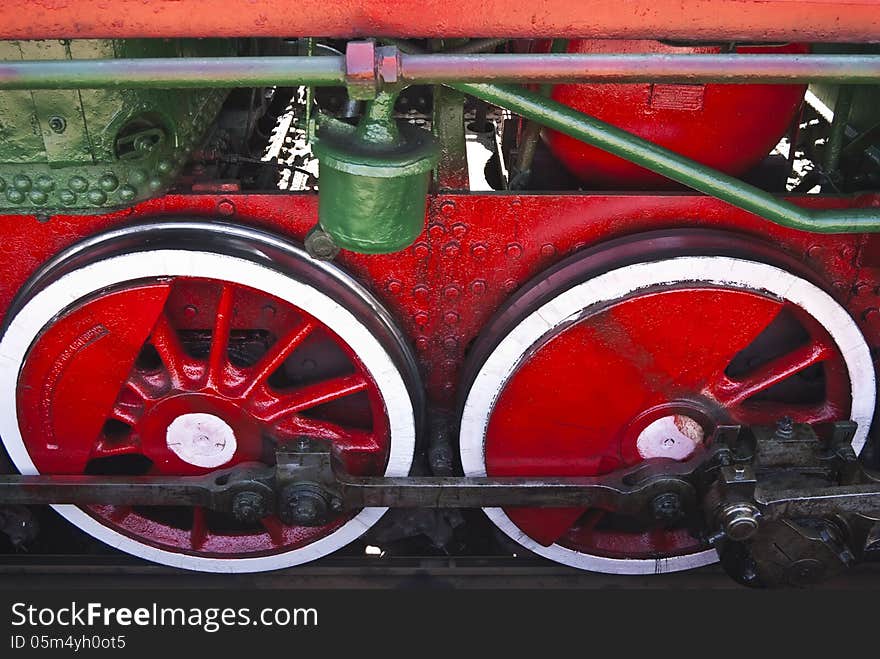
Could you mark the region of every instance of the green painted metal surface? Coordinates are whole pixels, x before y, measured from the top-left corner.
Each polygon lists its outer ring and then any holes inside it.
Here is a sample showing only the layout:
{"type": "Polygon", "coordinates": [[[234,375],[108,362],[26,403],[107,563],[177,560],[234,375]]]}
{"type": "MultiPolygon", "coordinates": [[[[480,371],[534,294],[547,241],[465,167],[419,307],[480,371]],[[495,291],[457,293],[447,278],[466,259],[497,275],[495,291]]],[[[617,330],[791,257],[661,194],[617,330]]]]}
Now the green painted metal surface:
{"type": "Polygon", "coordinates": [[[427,192],[431,169],[436,166],[439,156],[438,149],[430,133],[409,124],[397,125],[392,116],[396,94],[382,92],[368,105],[366,114],[357,127],[322,116],[313,149],[319,160],[319,223],[340,247],[362,253],[388,253],[401,250],[414,242],[424,227],[427,192]]]}
{"type": "MultiPolygon", "coordinates": [[[[227,94],[223,89],[174,91],[166,89],[111,89],[51,89],[27,91],[0,91],[0,213],[31,213],[38,214],[103,212],[109,208],[123,207],[163,193],[171,186],[193,149],[200,144],[227,94]]],[[[0,42],[0,62],[20,60],[55,60],[82,61],[113,57],[136,58],[229,54],[235,46],[234,40],[147,41],[74,40],[58,41],[0,42]]]]}
{"type": "Polygon", "coordinates": [[[818,211],[799,207],[767,192],[638,137],[538,94],[514,86],[460,83],[452,83],[451,87],[504,108],[633,162],[703,193],[712,196],[784,226],[805,231],[823,233],[880,232],[880,209],[839,209],[818,211]]]}
{"type": "Polygon", "coordinates": [[[469,180],[464,121],[464,95],[446,87],[436,85],[433,90],[433,102],[432,131],[439,145],[440,155],[438,166],[435,171],[435,185],[438,190],[468,190],[469,180]]]}

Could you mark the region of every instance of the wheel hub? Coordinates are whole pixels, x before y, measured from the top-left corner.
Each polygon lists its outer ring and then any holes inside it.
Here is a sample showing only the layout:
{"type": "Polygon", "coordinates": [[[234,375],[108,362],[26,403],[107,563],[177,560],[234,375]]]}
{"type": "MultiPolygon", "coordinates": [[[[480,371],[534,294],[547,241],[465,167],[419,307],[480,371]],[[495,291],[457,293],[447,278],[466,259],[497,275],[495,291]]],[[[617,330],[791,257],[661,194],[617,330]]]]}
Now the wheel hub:
{"type": "Polygon", "coordinates": [[[707,399],[699,400],[695,397],[689,400],[678,400],[654,406],[640,412],[622,429],[619,450],[624,462],[628,464],[634,464],[646,459],[661,458],[684,460],[691,456],[712,433],[717,425],[725,421],[723,413],[714,402],[707,399]]]}
{"type": "Polygon", "coordinates": [[[116,442],[137,441],[143,454],[153,462],[153,471],[164,474],[201,474],[207,470],[242,462],[259,461],[262,457],[263,449],[259,419],[248,412],[240,401],[209,393],[175,393],[146,400],[142,405],[145,411],[140,416],[124,405],[128,395],[124,393],[114,408],[114,413],[121,417],[120,411],[127,411],[126,417],[131,424],[129,430],[119,433],[116,442]]]}
{"type": "Polygon", "coordinates": [[[703,442],[705,434],[701,425],[694,418],[681,414],[663,416],[652,422],[641,431],[637,437],[636,444],[639,455],[642,459],[666,458],[680,461],[690,457],[703,442]]]}
{"type": "Polygon", "coordinates": [[[218,416],[202,413],[190,413],[177,416],[168,427],[166,433],[166,446],[182,460],[192,465],[205,468],[217,468],[229,462],[235,453],[237,444],[233,429],[218,416]]]}

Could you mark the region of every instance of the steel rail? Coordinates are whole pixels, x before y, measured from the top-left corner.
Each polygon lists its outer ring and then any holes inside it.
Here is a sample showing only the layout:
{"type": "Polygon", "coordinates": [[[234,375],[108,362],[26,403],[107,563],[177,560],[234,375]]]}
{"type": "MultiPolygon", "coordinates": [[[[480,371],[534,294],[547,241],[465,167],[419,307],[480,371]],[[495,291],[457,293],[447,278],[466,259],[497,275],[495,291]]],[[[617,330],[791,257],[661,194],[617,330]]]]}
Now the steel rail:
{"type": "Polygon", "coordinates": [[[880,232],[880,208],[816,210],[799,207],[770,193],[636,136],[536,93],[512,86],[462,83],[450,83],[452,88],[501,107],[644,167],[696,190],[783,226],[808,232],[827,233],[880,232]]]}
{"type": "MultiPolygon", "coordinates": [[[[844,54],[822,55],[709,54],[701,55],[623,54],[468,54],[456,53],[414,54],[397,52],[395,57],[376,62],[374,77],[378,89],[382,83],[403,84],[440,84],[465,82],[520,83],[604,82],[644,82],[795,83],[818,82],[854,84],[876,84],[880,79],[880,55],[844,54]]],[[[340,86],[347,83],[346,56],[294,56],[1,61],[0,66],[0,88],[9,90],[160,87],[165,88],[221,88],[281,85],[340,86]]]]}

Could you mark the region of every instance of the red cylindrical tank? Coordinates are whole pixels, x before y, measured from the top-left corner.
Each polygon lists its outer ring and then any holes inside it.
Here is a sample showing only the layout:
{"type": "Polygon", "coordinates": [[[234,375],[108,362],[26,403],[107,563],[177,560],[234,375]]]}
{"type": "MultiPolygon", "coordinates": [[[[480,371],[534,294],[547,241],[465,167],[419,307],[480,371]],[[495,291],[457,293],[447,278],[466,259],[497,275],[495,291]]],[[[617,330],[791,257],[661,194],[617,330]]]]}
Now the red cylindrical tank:
{"type": "MultiPolygon", "coordinates": [[[[806,85],[734,84],[640,84],[568,84],[555,86],[552,93],[553,99],[700,162],[732,175],[741,175],[759,163],[773,148],[791,125],[803,101],[806,85]]],[[[575,175],[589,186],[626,189],[675,186],[668,179],[608,153],[555,131],[545,130],[544,137],[554,155],[575,175]]],[[[674,46],[656,41],[574,40],[569,43],[568,53],[655,53],[666,54],[721,53],[721,46],[674,46]]],[[[744,46],[735,48],[737,53],[808,53],[807,45],[790,44],[782,46],[744,46]]]]}

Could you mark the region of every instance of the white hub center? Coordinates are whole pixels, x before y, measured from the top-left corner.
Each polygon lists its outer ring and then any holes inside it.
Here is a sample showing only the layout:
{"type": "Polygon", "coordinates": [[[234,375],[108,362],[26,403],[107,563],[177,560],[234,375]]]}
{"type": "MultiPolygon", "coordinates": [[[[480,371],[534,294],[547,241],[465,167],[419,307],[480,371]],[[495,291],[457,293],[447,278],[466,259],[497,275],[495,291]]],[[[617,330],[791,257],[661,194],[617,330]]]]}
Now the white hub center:
{"type": "Polygon", "coordinates": [[[658,458],[668,458],[676,460],[683,460],[691,455],[704,438],[704,431],[700,424],[690,417],[682,415],[671,415],[657,419],[643,429],[637,439],[637,448],[640,455],[643,459],[658,458]]]}
{"type": "Polygon", "coordinates": [[[215,468],[225,464],[234,456],[237,446],[236,439],[232,428],[219,417],[204,413],[192,413],[179,416],[168,426],[166,434],[166,443],[169,449],[182,460],[192,465],[205,468],[215,468]]]}

